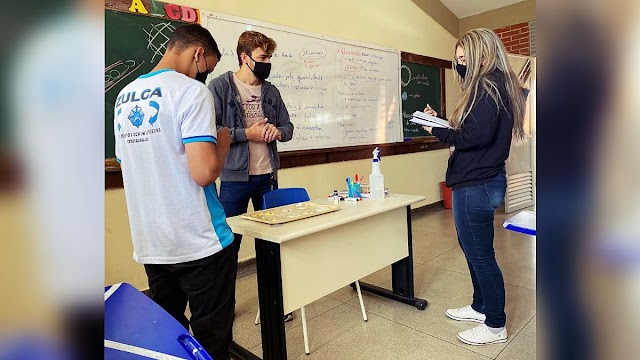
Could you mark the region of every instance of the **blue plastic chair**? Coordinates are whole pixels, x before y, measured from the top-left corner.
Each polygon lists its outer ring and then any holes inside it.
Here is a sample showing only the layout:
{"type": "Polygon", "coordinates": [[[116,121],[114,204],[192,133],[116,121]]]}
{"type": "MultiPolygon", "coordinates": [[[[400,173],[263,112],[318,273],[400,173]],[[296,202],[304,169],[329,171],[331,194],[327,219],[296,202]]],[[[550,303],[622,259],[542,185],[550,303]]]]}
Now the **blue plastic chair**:
{"type": "MultiPolygon", "coordinates": [[[[284,188],[280,189],[274,190],[263,195],[263,204],[265,209],[303,202],[310,200],[308,193],[304,188],[284,188]]],[[[303,334],[305,349],[307,356],[310,352],[309,347],[305,309],[303,305],[300,310],[302,319],[303,334]]],[[[355,282],[359,298],[364,321],[368,321],[366,314],[358,281],[355,282]]],[[[259,324],[260,311],[258,310],[255,321],[255,325],[259,324]]]]}
{"type": "Polygon", "coordinates": [[[287,205],[311,200],[307,192],[304,188],[284,188],[274,190],[263,195],[263,203],[265,209],[287,205]]]}

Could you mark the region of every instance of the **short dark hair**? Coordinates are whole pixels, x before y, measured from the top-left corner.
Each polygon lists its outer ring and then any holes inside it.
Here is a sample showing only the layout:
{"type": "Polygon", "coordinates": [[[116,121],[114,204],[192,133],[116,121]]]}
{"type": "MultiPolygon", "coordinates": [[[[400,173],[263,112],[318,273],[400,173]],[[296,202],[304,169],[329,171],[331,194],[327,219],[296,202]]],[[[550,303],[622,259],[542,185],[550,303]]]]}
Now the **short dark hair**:
{"type": "Polygon", "coordinates": [[[252,51],[258,48],[263,49],[267,54],[271,55],[275,50],[277,46],[276,42],[274,40],[259,32],[253,31],[244,31],[240,36],[238,40],[237,50],[237,54],[239,66],[242,66],[241,54],[244,53],[250,56],[252,51]]]}
{"type": "Polygon", "coordinates": [[[172,50],[180,53],[190,47],[195,46],[203,47],[206,53],[215,54],[220,61],[221,55],[216,42],[209,31],[200,25],[198,24],[190,24],[188,25],[180,26],[174,31],[167,45],[167,50],[172,50]]]}

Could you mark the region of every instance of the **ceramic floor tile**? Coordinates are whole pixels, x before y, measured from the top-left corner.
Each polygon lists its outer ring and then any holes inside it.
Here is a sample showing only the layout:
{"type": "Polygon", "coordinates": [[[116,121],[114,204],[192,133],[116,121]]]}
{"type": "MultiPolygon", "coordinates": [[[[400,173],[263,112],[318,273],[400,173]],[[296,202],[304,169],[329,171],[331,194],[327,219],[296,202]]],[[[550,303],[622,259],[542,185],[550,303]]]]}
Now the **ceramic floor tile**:
{"type": "Polygon", "coordinates": [[[536,237],[504,229],[501,223],[496,223],[495,227],[494,238],[494,244],[508,245],[525,247],[535,249],[536,247],[536,237]]]}
{"type": "MultiPolygon", "coordinates": [[[[257,291],[256,274],[238,280],[236,294],[236,311],[234,323],[234,340],[239,344],[247,348],[249,348],[261,343],[261,336],[260,325],[255,325],[255,319],[258,308],[258,296],[257,291]]],[[[342,304],[342,302],[336,300],[328,297],[324,297],[305,306],[307,321],[342,304]]],[[[293,314],[295,319],[285,323],[285,329],[288,330],[301,325],[301,320],[300,311],[296,310],[293,314]]]]}
{"type": "Polygon", "coordinates": [[[442,233],[452,235],[456,234],[455,230],[455,226],[451,210],[444,210],[435,212],[416,218],[412,218],[412,224],[413,228],[426,228],[432,232],[442,233]]]}
{"type": "MultiPolygon", "coordinates": [[[[363,322],[360,316],[359,309],[344,304],[308,322],[308,327],[310,350],[310,355],[305,355],[302,332],[294,329],[287,332],[287,351],[288,359],[347,359],[351,360],[364,359],[417,359],[462,360],[467,359],[488,360],[481,355],[377,316],[371,315],[368,322],[363,322]]],[[[263,353],[260,345],[250,349],[259,356],[263,353]]]]}
{"type": "Polygon", "coordinates": [[[498,356],[497,360],[536,360],[536,317],[534,317],[525,327],[522,331],[520,331],[498,356]]]}
{"type": "MultiPolygon", "coordinates": [[[[392,270],[390,265],[384,268],[367,276],[359,281],[373,285],[379,285],[383,283],[392,279],[392,270]]],[[[343,302],[347,302],[357,297],[357,293],[354,289],[349,286],[346,286],[328,295],[330,297],[336,300],[343,302]]],[[[414,268],[422,264],[414,262],[414,268]]],[[[366,308],[366,302],[365,305],[366,308]]]]}
{"type": "MultiPolygon", "coordinates": [[[[429,304],[426,310],[420,311],[413,307],[373,295],[365,293],[364,298],[367,314],[377,315],[436,337],[444,341],[455,344],[493,359],[505,348],[506,344],[499,344],[477,347],[465,345],[457,340],[456,335],[459,331],[467,330],[477,324],[454,321],[447,318],[444,313],[446,309],[461,307],[470,303],[472,295],[472,286],[468,275],[427,265],[421,265],[415,269],[415,296],[427,300],[429,304]]],[[[506,299],[507,329],[511,335],[510,340],[532,319],[536,312],[536,291],[514,286],[506,285],[506,299]]],[[[381,287],[390,288],[392,282],[385,282],[381,287]]],[[[357,299],[348,302],[353,306],[357,306],[357,299]]]]}
{"type": "Polygon", "coordinates": [[[457,236],[453,235],[429,231],[428,228],[415,228],[413,235],[413,252],[414,262],[419,263],[425,263],[459,246],[457,240],[457,236]]]}
{"type": "MultiPolygon", "coordinates": [[[[536,289],[536,253],[535,248],[529,248],[517,246],[494,244],[497,260],[503,274],[505,283],[534,290],[536,289]]],[[[461,248],[457,247],[427,262],[427,265],[435,266],[444,269],[469,274],[468,266],[461,248]]]]}

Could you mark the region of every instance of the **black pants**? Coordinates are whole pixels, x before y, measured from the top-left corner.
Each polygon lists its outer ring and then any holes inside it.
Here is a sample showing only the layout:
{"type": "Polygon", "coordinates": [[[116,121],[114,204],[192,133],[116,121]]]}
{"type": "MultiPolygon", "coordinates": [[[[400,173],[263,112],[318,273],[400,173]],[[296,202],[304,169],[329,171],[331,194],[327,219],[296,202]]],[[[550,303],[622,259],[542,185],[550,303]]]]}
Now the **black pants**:
{"type": "Polygon", "coordinates": [[[194,336],[214,359],[221,360],[230,359],[229,350],[232,339],[232,328],[234,316],[236,279],[237,265],[233,246],[229,246],[221,251],[208,257],[190,262],[175,264],[144,264],[145,269],[153,295],[153,300],[174,317],[187,329],[191,325],[194,336]],[[188,301],[192,315],[190,321],[186,319],[185,312],[188,301]]]}

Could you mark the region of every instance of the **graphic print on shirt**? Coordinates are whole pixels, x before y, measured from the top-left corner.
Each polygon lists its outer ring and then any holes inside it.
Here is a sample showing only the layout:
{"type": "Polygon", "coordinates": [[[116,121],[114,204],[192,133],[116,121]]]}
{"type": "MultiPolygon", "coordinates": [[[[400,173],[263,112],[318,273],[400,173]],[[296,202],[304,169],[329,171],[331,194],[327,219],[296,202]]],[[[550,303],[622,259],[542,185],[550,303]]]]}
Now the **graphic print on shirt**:
{"type": "Polygon", "coordinates": [[[116,101],[116,115],[118,126],[118,136],[122,139],[126,139],[129,144],[146,142],[150,140],[149,136],[161,132],[160,127],[154,128],[154,124],[157,120],[160,112],[160,106],[158,102],[154,100],[149,100],[152,98],[162,98],[162,90],[159,86],[154,89],[146,89],[140,92],[138,97],[137,91],[131,91],[125,94],[120,94],[116,101]],[[138,103],[133,106],[126,117],[134,127],[141,130],[136,131],[121,133],[123,126],[121,122],[120,115],[122,115],[122,108],[126,108],[132,105],[127,103],[138,103]],[[144,126],[146,122],[148,125],[144,126]]]}
{"type": "Polygon", "coordinates": [[[144,118],[144,114],[139,106],[136,105],[131,111],[130,116],[129,114],[128,118],[135,127],[138,128],[142,125],[144,118]]]}
{"type": "Polygon", "coordinates": [[[251,95],[251,98],[246,100],[244,104],[244,113],[248,128],[256,122],[262,119],[263,115],[261,104],[261,96],[251,95]]]}

